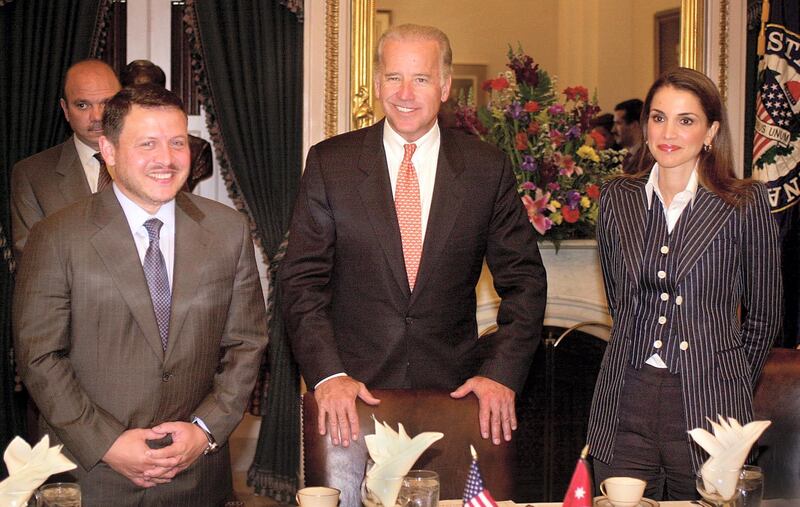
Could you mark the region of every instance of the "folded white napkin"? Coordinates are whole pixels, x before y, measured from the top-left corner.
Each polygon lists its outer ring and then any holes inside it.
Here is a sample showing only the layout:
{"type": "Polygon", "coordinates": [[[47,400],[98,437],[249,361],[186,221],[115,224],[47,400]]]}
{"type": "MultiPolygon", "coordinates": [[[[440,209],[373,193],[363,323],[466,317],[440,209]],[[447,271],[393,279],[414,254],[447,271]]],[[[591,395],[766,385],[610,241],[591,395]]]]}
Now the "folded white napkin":
{"type": "Polygon", "coordinates": [[[753,445],[766,428],[770,425],[772,421],[753,421],[742,427],[736,419],[719,416],[719,424],[709,419],[714,435],[701,428],[692,429],[689,433],[696,443],[709,453],[710,457],[701,467],[701,473],[706,491],[719,493],[724,500],[731,499],[735,494],[740,471],[753,445]]]}
{"type": "Polygon", "coordinates": [[[423,452],[433,443],[444,437],[443,433],[437,432],[423,432],[412,439],[407,434],[402,424],[398,424],[397,433],[387,423],[380,423],[373,417],[375,424],[375,434],[365,436],[365,441],[371,458],[375,464],[366,472],[366,486],[369,491],[378,498],[385,507],[393,507],[402,485],[402,480],[423,452]]]}
{"type": "Polygon", "coordinates": [[[50,448],[48,435],[45,435],[33,448],[24,440],[18,436],[13,439],[6,449],[3,457],[10,476],[0,483],[0,496],[7,502],[13,501],[24,504],[38,487],[42,485],[49,476],[76,468],[75,464],[61,454],[62,444],[50,448]]]}

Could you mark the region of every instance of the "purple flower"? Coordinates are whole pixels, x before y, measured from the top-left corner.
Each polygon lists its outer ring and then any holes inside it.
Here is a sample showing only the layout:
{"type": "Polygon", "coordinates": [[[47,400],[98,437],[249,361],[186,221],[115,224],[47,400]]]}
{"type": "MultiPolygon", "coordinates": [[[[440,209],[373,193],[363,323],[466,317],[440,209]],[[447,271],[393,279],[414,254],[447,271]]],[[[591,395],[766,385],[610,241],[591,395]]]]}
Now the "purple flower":
{"type": "Polygon", "coordinates": [[[580,137],[581,133],[581,131],[578,125],[573,125],[566,133],[565,135],[567,139],[576,139],[580,137]]]}
{"type": "Polygon", "coordinates": [[[563,114],[565,110],[564,111],[564,107],[560,104],[557,103],[552,105],[548,108],[548,113],[551,115],[556,115],[563,114]]]}
{"type": "Polygon", "coordinates": [[[533,172],[537,170],[537,165],[533,158],[529,155],[525,155],[521,164],[520,167],[521,170],[529,172],[533,172]]]}
{"type": "Polygon", "coordinates": [[[529,55],[521,54],[512,55],[510,52],[510,62],[507,66],[514,71],[517,82],[526,84],[532,87],[537,87],[539,79],[537,71],[538,66],[529,55]]]}
{"type": "Polygon", "coordinates": [[[579,192],[575,190],[571,190],[567,192],[567,202],[570,207],[573,208],[577,207],[581,199],[581,196],[579,192]]]}
{"type": "Polygon", "coordinates": [[[506,115],[515,120],[519,120],[523,113],[523,107],[519,101],[514,101],[507,107],[506,111],[506,115]]]}
{"type": "Polygon", "coordinates": [[[520,185],[521,190],[527,190],[532,191],[536,190],[536,186],[533,182],[527,181],[520,185]]]}

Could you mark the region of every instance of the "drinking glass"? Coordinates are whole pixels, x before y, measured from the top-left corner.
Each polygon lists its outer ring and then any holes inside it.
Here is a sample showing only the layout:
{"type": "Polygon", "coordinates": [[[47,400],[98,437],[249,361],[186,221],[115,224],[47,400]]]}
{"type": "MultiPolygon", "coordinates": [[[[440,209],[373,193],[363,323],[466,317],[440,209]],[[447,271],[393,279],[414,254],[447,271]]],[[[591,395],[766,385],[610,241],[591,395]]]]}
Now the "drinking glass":
{"type": "Polygon", "coordinates": [[[427,470],[412,470],[403,478],[403,484],[398,497],[399,503],[404,507],[437,507],[439,502],[440,488],[439,476],[436,472],[427,470]]]}
{"type": "Polygon", "coordinates": [[[741,472],[739,468],[734,470],[729,470],[714,474],[715,479],[712,480],[704,479],[700,473],[697,474],[696,483],[696,488],[704,500],[715,507],[738,507],[740,494],[738,489],[738,485],[740,481],[739,477],[741,472]],[[725,498],[719,492],[722,487],[724,480],[729,479],[733,475],[737,481],[737,488],[734,489],[733,494],[730,498],[725,498]],[[710,482],[711,487],[707,489],[705,484],[707,480],[710,482]]]}
{"type": "Polygon", "coordinates": [[[80,486],[76,483],[55,483],[51,484],[47,484],[39,488],[36,494],[37,504],[40,507],[81,507],[81,493],[80,486]]]}
{"type": "Polygon", "coordinates": [[[764,478],[761,468],[757,466],[748,465],[744,465],[741,472],[738,490],[741,497],[741,503],[742,507],[760,507],[763,494],[764,478]]]}

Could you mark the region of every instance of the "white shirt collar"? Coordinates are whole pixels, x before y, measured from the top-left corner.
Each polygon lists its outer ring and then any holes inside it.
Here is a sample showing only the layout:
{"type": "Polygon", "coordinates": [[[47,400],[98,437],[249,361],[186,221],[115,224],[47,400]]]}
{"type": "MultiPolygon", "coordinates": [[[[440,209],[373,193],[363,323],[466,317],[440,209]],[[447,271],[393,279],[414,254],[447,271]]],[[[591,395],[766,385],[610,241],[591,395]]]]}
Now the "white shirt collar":
{"type": "MultiPolygon", "coordinates": [[[[659,169],[658,163],[655,163],[651,171],[647,182],[645,188],[648,204],[648,209],[651,209],[652,203],[652,198],[654,193],[658,196],[662,203],[664,202],[663,196],[658,185],[659,169]]],[[[685,194],[689,199],[689,205],[692,206],[698,187],[697,163],[692,171],[685,189],[680,194],[685,194]]]]}
{"type": "Polygon", "coordinates": [[[409,144],[415,144],[416,148],[412,160],[416,160],[418,156],[421,157],[427,156],[428,152],[435,147],[438,149],[440,135],[440,128],[437,121],[430,130],[417,140],[411,143],[406,140],[391,127],[387,119],[384,123],[383,137],[384,147],[392,152],[389,156],[402,160],[404,155],[404,145],[409,144]]]}
{"type": "Polygon", "coordinates": [[[122,208],[130,227],[132,233],[136,234],[147,220],[154,218],[158,218],[163,223],[162,230],[166,229],[174,232],[175,212],[175,200],[174,198],[161,206],[154,216],[152,215],[130,199],[119,189],[115,181],[112,186],[115,194],[122,208]]]}
{"type": "Polygon", "coordinates": [[[98,152],[98,151],[83,142],[75,135],[73,135],[74,142],[80,161],[85,168],[88,165],[94,166],[96,164],[99,168],[99,162],[94,158],[94,154],[98,152]]]}

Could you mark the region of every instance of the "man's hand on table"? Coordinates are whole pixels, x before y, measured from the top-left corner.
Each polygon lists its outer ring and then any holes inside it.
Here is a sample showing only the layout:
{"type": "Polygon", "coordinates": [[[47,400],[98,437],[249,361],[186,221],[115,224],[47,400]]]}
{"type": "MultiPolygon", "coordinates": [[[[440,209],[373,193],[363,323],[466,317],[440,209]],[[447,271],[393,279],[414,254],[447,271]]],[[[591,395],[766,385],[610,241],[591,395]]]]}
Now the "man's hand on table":
{"type": "Polygon", "coordinates": [[[509,442],[512,437],[512,431],[517,430],[517,423],[515,411],[515,392],[504,385],[486,377],[476,376],[469,379],[455,391],[450,394],[454,398],[462,398],[471,392],[475,393],[479,400],[479,421],[481,434],[484,439],[491,437],[494,444],[499,445],[502,439],[509,442]]]}
{"type": "Polygon", "coordinates": [[[332,444],[348,447],[351,440],[357,440],[360,432],[358,416],[355,404],[355,399],[359,398],[369,405],[376,405],[381,402],[371,394],[364,384],[348,376],[339,376],[326,380],[316,387],[314,394],[318,407],[318,425],[319,433],[324,436],[329,429],[332,444]]]}

